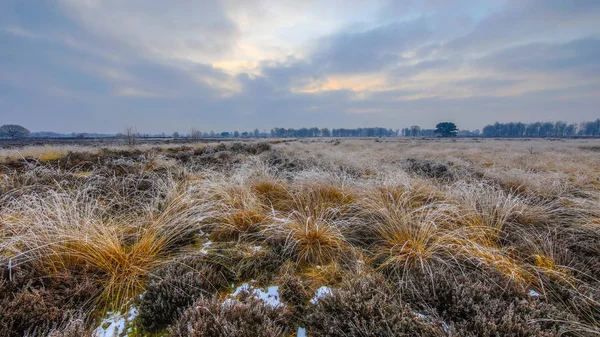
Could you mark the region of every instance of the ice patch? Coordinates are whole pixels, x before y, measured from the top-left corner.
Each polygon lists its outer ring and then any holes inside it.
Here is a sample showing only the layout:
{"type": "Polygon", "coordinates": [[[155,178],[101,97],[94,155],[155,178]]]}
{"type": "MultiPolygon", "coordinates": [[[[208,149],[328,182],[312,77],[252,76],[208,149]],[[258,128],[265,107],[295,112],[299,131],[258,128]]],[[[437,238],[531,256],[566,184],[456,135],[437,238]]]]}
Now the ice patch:
{"type": "Polygon", "coordinates": [[[209,253],[208,252],[207,248],[209,248],[213,243],[212,241],[208,241],[206,242],[201,246],[204,247],[200,250],[200,254],[201,253],[205,255],[209,253]]]}
{"type": "Polygon", "coordinates": [[[529,293],[530,296],[535,297],[539,297],[540,295],[539,293],[534,290],[530,290],[529,293]]]}
{"type": "Polygon", "coordinates": [[[297,331],[297,335],[295,336],[300,337],[306,337],[306,329],[301,327],[299,327],[297,331]]]}
{"type": "Polygon", "coordinates": [[[326,286],[322,286],[316,290],[315,297],[309,301],[313,304],[316,304],[319,300],[332,295],[332,289],[326,286]]]}
{"type": "Polygon", "coordinates": [[[413,313],[417,319],[421,319],[425,318],[425,315],[422,314],[417,312],[413,312],[413,313]]]}
{"type": "Polygon", "coordinates": [[[242,285],[238,286],[230,296],[230,297],[234,298],[238,296],[241,292],[247,292],[253,296],[259,299],[268,305],[275,308],[284,305],[280,300],[279,293],[279,286],[268,286],[266,291],[262,289],[251,286],[247,283],[243,283],[242,285]]]}
{"type": "Polygon", "coordinates": [[[111,315],[107,318],[103,319],[100,325],[95,329],[93,333],[93,337],[114,337],[123,336],[124,333],[129,333],[129,323],[133,321],[137,314],[137,311],[133,306],[129,311],[123,314],[119,313],[108,313],[111,315]]]}
{"type": "Polygon", "coordinates": [[[446,322],[442,321],[442,327],[444,331],[445,332],[449,334],[451,331],[449,326],[446,322]]]}

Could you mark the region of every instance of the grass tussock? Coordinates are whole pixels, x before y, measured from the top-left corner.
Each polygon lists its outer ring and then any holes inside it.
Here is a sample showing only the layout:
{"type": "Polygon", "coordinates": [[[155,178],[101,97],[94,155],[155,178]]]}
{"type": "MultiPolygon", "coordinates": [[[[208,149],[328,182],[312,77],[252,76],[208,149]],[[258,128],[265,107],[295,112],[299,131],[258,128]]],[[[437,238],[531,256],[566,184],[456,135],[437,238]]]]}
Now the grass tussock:
{"type": "Polygon", "coordinates": [[[284,254],[288,255],[298,263],[317,264],[325,264],[337,260],[345,254],[350,248],[340,228],[343,224],[332,220],[332,211],[328,210],[318,214],[319,210],[309,209],[302,211],[294,211],[289,214],[287,218],[277,220],[266,229],[268,240],[274,244],[282,245],[284,254]]]}

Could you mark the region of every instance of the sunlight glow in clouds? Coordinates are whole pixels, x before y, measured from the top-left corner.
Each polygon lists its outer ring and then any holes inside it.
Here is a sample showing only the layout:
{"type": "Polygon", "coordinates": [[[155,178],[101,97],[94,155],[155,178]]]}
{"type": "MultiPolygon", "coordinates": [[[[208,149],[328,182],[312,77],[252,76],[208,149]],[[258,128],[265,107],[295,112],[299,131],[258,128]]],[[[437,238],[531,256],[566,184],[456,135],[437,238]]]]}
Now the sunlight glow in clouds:
{"type": "Polygon", "coordinates": [[[185,131],[192,124],[204,130],[318,126],[339,127],[381,126],[399,128],[414,124],[430,127],[441,120],[450,120],[465,128],[479,128],[487,122],[517,120],[558,120],[577,121],[597,118],[600,100],[600,2],[595,0],[455,1],[430,0],[326,1],[265,1],[207,0],[199,1],[85,0],[40,1],[35,4],[16,0],[0,2],[0,115],[2,122],[23,124],[34,130],[113,132],[130,123],[147,132],[185,131]]]}

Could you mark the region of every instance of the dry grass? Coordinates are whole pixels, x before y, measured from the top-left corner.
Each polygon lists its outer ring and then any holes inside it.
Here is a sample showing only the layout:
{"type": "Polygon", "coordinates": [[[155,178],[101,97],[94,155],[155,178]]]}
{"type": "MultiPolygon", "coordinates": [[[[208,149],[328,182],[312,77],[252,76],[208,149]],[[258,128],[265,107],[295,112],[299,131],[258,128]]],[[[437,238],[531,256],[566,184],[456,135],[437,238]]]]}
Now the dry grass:
{"type": "Polygon", "coordinates": [[[275,217],[275,222],[270,225],[265,229],[268,236],[268,241],[283,245],[285,253],[291,255],[297,263],[322,264],[338,260],[349,248],[340,228],[341,224],[331,220],[333,211],[316,211],[312,209],[306,209],[304,212],[300,211],[294,211],[289,214],[288,217],[283,219],[275,217]]]}

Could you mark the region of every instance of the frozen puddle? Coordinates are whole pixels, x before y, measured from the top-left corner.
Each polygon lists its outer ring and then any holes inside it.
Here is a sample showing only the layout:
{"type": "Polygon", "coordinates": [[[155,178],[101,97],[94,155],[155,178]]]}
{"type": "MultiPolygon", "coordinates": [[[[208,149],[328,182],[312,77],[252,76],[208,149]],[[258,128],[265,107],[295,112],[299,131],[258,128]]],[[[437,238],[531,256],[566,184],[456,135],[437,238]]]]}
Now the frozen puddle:
{"type": "Polygon", "coordinates": [[[313,304],[316,304],[319,300],[332,295],[332,293],[331,288],[330,288],[326,286],[322,286],[316,290],[315,297],[309,301],[313,304]]]}
{"type": "Polygon", "coordinates": [[[136,309],[132,307],[129,311],[123,314],[119,313],[110,313],[109,312],[110,316],[104,319],[101,323],[94,331],[92,337],[117,337],[126,336],[130,331],[129,325],[134,319],[137,314],[136,309]]]}
{"type": "Polygon", "coordinates": [[[233,298],[237,297],[241,292],[247,292],[256,298],[260,299],[262,301],[266,304],[272,307],[276,307],[283,306],[283,304],[280,300],[279,293],[279,286],[269,286],[265,290],[251,286],[247,283],[243,283],[243,284],[237,287],[228,297],[233,298]]]}

